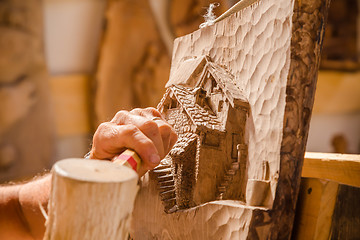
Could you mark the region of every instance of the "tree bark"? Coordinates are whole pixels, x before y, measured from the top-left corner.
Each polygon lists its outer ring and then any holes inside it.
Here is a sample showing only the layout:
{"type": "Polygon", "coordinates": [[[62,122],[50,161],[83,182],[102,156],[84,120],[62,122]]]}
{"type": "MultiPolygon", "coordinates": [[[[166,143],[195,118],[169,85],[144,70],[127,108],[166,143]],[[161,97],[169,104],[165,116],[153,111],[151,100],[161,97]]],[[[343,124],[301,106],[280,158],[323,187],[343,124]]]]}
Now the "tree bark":
{"type": "Polygon", "coordinates": [[[273,222],[271,230],[271,239],[288,239],[290,238],[295,215],[295,210],[298,194],[300,188],[301,174],[313,106],[322,47],[330,0],[296,0],[294,6],[291,48],[291,61],[286,92],[286,103],[284,120],[283,135],[281,146],[281,156],[279,181],[275,201],[274,199],[273,222]]]}

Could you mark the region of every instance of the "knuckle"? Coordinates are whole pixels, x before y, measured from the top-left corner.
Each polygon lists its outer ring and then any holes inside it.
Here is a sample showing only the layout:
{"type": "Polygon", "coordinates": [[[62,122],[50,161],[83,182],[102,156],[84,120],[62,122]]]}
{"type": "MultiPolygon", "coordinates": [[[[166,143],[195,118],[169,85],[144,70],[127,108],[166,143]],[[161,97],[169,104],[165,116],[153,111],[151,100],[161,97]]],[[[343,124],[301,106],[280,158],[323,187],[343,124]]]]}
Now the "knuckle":
{"type": "Polygon", "coordinates": [[[117,134],[116,129],[108,122],[102,122],[98,127],[98,128],[95,133],[93,139],[93,144],[96,145],[106,145],[108,141],[111,141],[117,134]]]}
{"type": "Polygon", "coordinates": [[[109,123],[108,122],[105,122],[101,123],[98,127],[98,131],[103,131],[103,130],[108,128],[109,123]]]}
{"type": "Polygon", "coordinates": [[[137,114],[137,115],[141,115],[141,114],[143,110],[140,108],[134,108],[134,109],[130,111],[130,113],[137,114]]]}
{"type": "Polygon", "coordinates": [[[111,121],[112,123],[116,123],[118,125],[122,125],[127,123],[127,121],[128,123],[130,118],[131,120],[130,112],[129,112],[125,110],[121,110],[116,113],[114,117],[111,121]]]}
{"type": "Polygon", "coordinates": [[[151,120],[147,120],[141,124],[141,130],[142,130],[146,132],[153,133],[158,131],[158,125],[153,121],[151,120]]]}
{"type": "Polygon", "coordinates": [[[159,130],[162,136],[163,135],[170,135],[172,131],[172,127],[171,126],[167,124],[162,124],[164,125],[159,126],[159,130]]]}
{"type": "Polygon", "coordinates": [[[155,116],[161,117],[161,113],[155,108],[153,107],[149,107],[145,109],[145,110],[155,116]]]}
{"type": "Polygon", "coordinates": [[[132,136],[136,134],[139,130],[135,125],[131,124],[126,124],[128,125],[123,125],[122,128],[122,133],[123,135],[132,136]]]}
{"type": "Polygon", "coordinates": [[[105,138],[103,137],[107,135],[106,134],[111,128],[110,123],[108,122],[105,122],[101,123],[98,127],[97,132],[96,130],[95,136],[98,138],[102,138],[100,139],[105,138]]]}
{"type": "Polygon", "coordinates": [[[129,115],[129,112],[125,110],[121,110],[119,111],[115,114],[115,118],[120,119],[129,115]]]}

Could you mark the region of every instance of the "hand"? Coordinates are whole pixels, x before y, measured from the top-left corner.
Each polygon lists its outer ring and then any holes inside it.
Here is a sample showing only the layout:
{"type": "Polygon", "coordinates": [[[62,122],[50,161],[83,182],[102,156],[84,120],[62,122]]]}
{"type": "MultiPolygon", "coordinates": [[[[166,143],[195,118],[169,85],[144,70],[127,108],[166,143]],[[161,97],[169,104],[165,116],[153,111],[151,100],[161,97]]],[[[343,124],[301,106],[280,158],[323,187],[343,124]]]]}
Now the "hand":
{"type": "Polygon", "coordinates": [[[94,135],[92,148],[90,154],[90,158],[95,159],[107,159],[109,160],[121,153],[127,148],[132,149],[139,155],[142,160],[142,165],[138,173],[141,177],[148,170],[152,169],[158,165],[171,149],[177,140],[177,135],[171,126],[167,123],[165,121],[159,112],[154,108],[138,109],[138,108],[129,112],[127,111],[119,111],[110,122],[104,122],[99,126],[94,135]]]}

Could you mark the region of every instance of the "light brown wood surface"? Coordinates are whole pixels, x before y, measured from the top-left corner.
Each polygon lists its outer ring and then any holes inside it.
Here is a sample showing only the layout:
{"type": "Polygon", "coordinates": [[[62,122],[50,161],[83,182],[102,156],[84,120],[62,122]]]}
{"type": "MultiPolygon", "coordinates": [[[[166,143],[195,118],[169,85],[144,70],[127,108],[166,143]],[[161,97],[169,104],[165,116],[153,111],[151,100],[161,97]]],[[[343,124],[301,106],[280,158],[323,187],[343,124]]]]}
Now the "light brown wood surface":
{"type": "Polygon", "coordinates": [[[129,168],[124,166],[120,166],[108,161],[76,159],[68,159],[57,162],[54,166],[52,172],[52,186],[48,210],[48,218],[46,222],[46,231],[44,239],[95,239],[127,239],[130,225],[130,219],[138,187],[137,185],[138,179],[137,173],[129,168]]]}
{"type": "Polygon", "coordinates": [[[352,154],[342,154],[320,153],[306,152],[305,157],[302,173],[302,177],[314,178],[330,180],[336,182],[353,186],[360,187],[360,155],[352,154]]]}
{"type": "MultiPolygon", "coordinates": [[[[289,239],[295,212],[295,205],[300,184],[301,169],[314,97],[321,46],[328,5],[328,1],[300,1],[295,3],[287,1],[269,1],[263,0],[208,27],[203,28],[191,34],[175,40],[170,78],[167,87],[181,85],[192,88],[201,74],[201,59],[206,55],[214,64],[216,71],[227,72],[234,76],[236,84],[249,102],[250,110],[245,132],[248,153],[245,174],[248,188],[260,185],[269,181],[269,187],[262,188],[268,202],[265,206],[254,206],[262,197],[252,201],[245,197],[246,203],[236,200],[226,200],[206,202],[194,207],[187,208],[183,205],[170,209],[169,214],[162,212],[168,206],[179,201],[177,192],[179,188],[188,189],[189,184],[182,183],[171,190],[173,181],[177,182],[177,174],[180,168],[176,168],[176,161],[181,162],[181,158],[172,163],[171,159],[165,159],[162,166],[144,179],[143,184],[135,205],[132,238],[138,239],[289,239]],[[169,191],[163,192],[164,187],[169,191]]],[[[208,152],[200,150],[199,163],[195,164],[195,183],[200,177],[200,172],[209,166],[202,166],[201,155],[208,152]]],[[[221,175],[223,167],[214,167],[208,170],[209,176],[213,173],[221,175]]],[[[187,145],[180,136],[179,146],[187,145]]],[[[195,100],[200,105],[205,103],[195,96],[195,100]]],[[[197,145],[201,146],[204,142],[198,141],[197,145]]],[[[170,107],[177,101],[170,101],[170,107]]],[[[168,98],[164,97],[165,105],[168,98]]]]}
{"type": "MultiPolygon", "coordinates": [[[[168,239],[286,239],[290,237],[292,223],[297,189],[284,184],[289,177],[296,182],[300,182],[300,172],[294,167],[278,168],[288,164],[288,159],[283,157],[287,150],[280,146],[290,147],[292,141],[298,141],[294,135],[290,136],[286,131],[301,127],[302,133],[297,133],[306,139],[308,125],[298,125],[302,116],[297,115],[296,107],[300,108],[305,107],[311,110],[312,106],[302,105],[302,94],[294,91],[286,94],[285,90],[294,84],[298,84],[302,81],[289,73],[300,71],[295,68],[297,62],[290,57],[290,39],[296,30],[292,30],[293,1],[268,1],[264,0],[240,11],[211,26],[203,28],[189,35],[175,39],[170,79],[167,86],[170,90],[173,85],[182,85],[186,87],[202,87],[196,84],[198,76],[202,76],[202,56],[207,55],[214,66],[215,72],[229,72],[238,86],[238,93],[244,94],[244,99],[249,100],[250,110],[245,129],[245,141],[248,145],[245,175],[247,183],[246,194],[251,194],[250,189],[264,184],[263,193],[258,197],[241,199],[246,202],[229,200],[204,202],[201,205],[183,209],[178,205],[179,210],[169,214],[162,212],[161,196],[165,206],[175,199],[167,199],[165,193],[157,194],[156,178],[170,178],[172,174],[177,182],[176,170],[168,170],[174,163],[165,162],[159,171],[167,175],[158,175],[157,169],[144,182],[135,206],[132,236],[136,239],[151,238],[168,239]],[[261,199],[267,199],[267,204],[262,203],[261,199]],[[291,198],[295,201],[291,202],[283,198],[291,198]],[[283,135],[283,124],[286,140],[283,135]],[[260,202],[260,206],[255,206],[260,202]]],[[[201,184],[201,171],[206,170],[208,175],[215,174],[220,177],[224,167],[209,167],[201,161],[201,154],[211,154],[209,150],[201,150],[201,145],[205,143],[200,140],[200,157],[195,165],[195,187],[201,184]]],[[[311,60],[315,63],[310,73],[300,72],[300,76],[315,81],[318,63],[318,51],[311,60]]],[[[296,154],[304,153],[304,141],[300,141],[296,154]]],[[[300,49],[294,48],[292,54],[304,54],[300,49]]],[[[180,186],[175,185],[176,203],[179,203],[177,192],[180,186]]],[[[239,119],[230,115],[230,119],[240,125],[239,119]]],[[[313,95],[308,95],[307,103],[312,103],[313,95]]],[[[295,38],[292,44],[296,47],[300,40],[295,38]]],[[[315,6],[311,5],[313,9],[325,5],[322,3],[315,6]]],[[[225,158],[218,158],[218,161],[225,163],[225,158]]],[[[301,165],[302,158],[295,160],[301,165]]],[[[313,94],[315,90],[311,88],[309,93],[313,94]]],[[[302,7],[310,7],[307,2],[302,7]]],[[[168,98],[164,97],[164,103],[164,107],[168,98]]],[[[159,181],[160,188],[164,182],[159,181]]],[[[209,188],[208,193],[214,190],[209,188]]],[[[313,51],[309,45],[309,51],[313,51]]],[[[223,81],[229,81],[226,77],[223,81]]]]}

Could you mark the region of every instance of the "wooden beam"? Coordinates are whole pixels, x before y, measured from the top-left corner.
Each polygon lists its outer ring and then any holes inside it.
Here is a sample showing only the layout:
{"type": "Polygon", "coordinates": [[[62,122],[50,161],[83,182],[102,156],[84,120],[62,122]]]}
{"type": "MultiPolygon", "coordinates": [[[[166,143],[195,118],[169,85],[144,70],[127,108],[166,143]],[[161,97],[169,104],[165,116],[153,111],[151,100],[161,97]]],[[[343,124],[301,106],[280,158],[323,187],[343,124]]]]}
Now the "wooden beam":
{"type": "Polygon", "coordinates": [[[302,172],[302,177],[325,179],[357,187],[360,187],[360,155],[350,154],[343,154],[321,153],[306,152],[302,172]]]}

